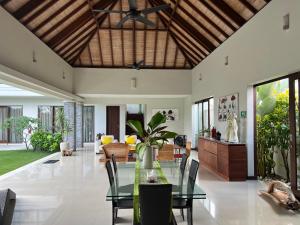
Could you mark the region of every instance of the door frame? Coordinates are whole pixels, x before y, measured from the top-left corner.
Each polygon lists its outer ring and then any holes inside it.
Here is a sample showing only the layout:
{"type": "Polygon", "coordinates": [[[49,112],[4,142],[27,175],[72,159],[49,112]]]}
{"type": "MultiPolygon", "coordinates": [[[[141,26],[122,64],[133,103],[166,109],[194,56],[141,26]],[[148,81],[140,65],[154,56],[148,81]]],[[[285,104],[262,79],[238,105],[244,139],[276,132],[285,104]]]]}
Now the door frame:
{"type": "MultiPolygon", "coordinates": [[[[295,95],[294,80],[297,79],[300,81],[300,71],[291,74],[276,78],[253,85],[253,112],[254,134],[254,176],[256,180],[257,178],[257,134],[256,125],[257,127],[256,118],[256,88],[259,86],[277,81],[285,79],[288,79],[289,87],[289,121],[295,121],[295,101],[292,101],[292,99],[295,100],[295,95]]],[[[291,144],[290,157],[289,155],[290,161],[289,159],[290,167],[290,176],[291,188],[294,193],[297,197],[300,197],[300,192],[297,188],[297,180],[296,147],[296,124],[290,122],[290,138],[291,144]]],[[[300,88],[299,90],[298,89],[300,95],[300,88]]],[[[299,88],[300,86],[300,82],[299,83],[299,88]]]]}
{"type": "Polygon", "coordinates": [[[111,107],[117,107],[119,111],[119,117],[118,132],[118,136],[115,136],[114,134],[114,139],[118,139],[120,142],[120,124],[121,126],[120,121],[121,123],[120,118],[121,109],[120,105],[106,105],[106,134],[108,135],[112,135],[108,133],[108,108],[111,107]]]}
{"type": "MultiPolygon", "coordinates": [[[[294,122],[290,122],[290,129],[291,133],[290,135],[291,147],[292,145],[290,152],[290,164],[291,184],[291,188],[294,193],[297,197],[300,197],[300,191],[297,187],[297,147],[296,138],[297,134],[296,123],[294,122]]],[[[289,79],[289,121],[296,121],[296,117],[295,108],[296,110],[295,101],[295,80],[298,80],[298,99],[300,96],[300,88],[299,90],[300,84],[300,72],[299,72],[292,74],[289,79]]],[[[297,104],[300,104],[299,100],[297,104]]]]}

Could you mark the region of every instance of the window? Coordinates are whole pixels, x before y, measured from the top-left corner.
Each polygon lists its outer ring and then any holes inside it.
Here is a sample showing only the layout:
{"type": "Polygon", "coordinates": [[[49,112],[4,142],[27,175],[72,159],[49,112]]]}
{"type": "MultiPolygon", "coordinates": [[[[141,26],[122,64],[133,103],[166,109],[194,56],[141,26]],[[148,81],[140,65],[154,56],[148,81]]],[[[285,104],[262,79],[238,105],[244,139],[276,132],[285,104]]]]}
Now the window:
{"type": "Polygon", "coordinates": [[[193,146],[197,146],[198,138],[201,132],[206,129],[211,129],[214,123],[214,101],[212,97],[210,98],[204,99],[197,102],[192,106],[192,110],[193,130],[194,138],[193,142],[193,146]]]}
{"type": "Polygon", "coordinates": [[[51,132],[55,132],[59,130],[56,130],[55,122],[59,112],[62,110],[63,110],[63,106],[49,106],[41,105],[43,106],[38,106],[38,116],[40,124],[39,124],[41,128],[46,130],[47,131],[51,132]]]}
{"type": "Polygon", "coordinates": [[[83,141],[87,143],[88,142],[94,142],[94,106],[84,106],[83,111],[83,135],[84,137],[83,141]]]}
{"type": "MultiPolygon", "coordinates": [[[[12,117],[17,118],[22,116],[23,114],[23,107],[21,106],[0,106],[0,127],[2,127],[6,120],[12,117]]],[[[22,135],[18,135],[15,130],[15,126],[14,125],[9,129],[0,129],[0,142],[11,143],[21,143],[23,142],[23,138],[22,135]]]]}

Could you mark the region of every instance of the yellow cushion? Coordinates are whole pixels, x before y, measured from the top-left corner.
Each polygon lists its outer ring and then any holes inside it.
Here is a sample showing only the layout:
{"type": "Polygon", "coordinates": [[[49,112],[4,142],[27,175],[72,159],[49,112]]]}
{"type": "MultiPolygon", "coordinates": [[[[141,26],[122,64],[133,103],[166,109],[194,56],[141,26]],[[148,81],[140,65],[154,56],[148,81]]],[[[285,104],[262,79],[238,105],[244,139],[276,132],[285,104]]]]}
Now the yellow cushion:
{"type": "Polygon", "coordinates": [[[132,135],[131,136],[127,136],[125,142],[127,144],[135,144],[136,142],[136,136],[132,135]]]}
{"type": "Polygon", "coordinates": [[[111,136],[102,136],[101,139],[102,144],[104,145],[109,144],[113,142],[113,137],[111,136]]]}

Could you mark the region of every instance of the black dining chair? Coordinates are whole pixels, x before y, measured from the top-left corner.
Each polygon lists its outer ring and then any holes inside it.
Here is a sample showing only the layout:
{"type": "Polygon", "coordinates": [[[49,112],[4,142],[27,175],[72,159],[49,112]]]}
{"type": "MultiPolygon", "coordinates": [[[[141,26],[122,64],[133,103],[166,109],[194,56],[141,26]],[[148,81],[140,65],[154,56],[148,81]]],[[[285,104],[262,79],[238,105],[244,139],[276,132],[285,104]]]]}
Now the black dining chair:
{"type": "Polygon", "coordinates": [[[116,188],[117,188],[119,193],[133,193],[134,189],[134,184],[130,184],[121,186],[120,187],[119,182],[118,169],[115,156],[114,155],[113,153],[111,157],[111,158],[113,166],[115,176],[116,188]]]}
{"type": "Polygon", "coordinates": [[[124,198],[122,199],[118,197],[118,190],[116,187],[115,177],[114,176],[112,167],[110,161],[107,161],[105,164],[108,176],[112,194],[112,225],[114,225],[117,217],[118,211],[118,209],[132,209],[133,207],[133,200],[124,198]]]}
{"type": "MultiPolygon", "coordinates": [[[[199,166],[199,162],[192,160],[189,172],[187,184],[187,198],[185,199],[173,199],[173,208],[176,209],[180,209],[182,213],[182,215],[184,215],[183,210],[183,209],[187,209],[187,219],[188,225],[192,225],[193,223],[193,200],[192,193],[194,192],[194,188],[198,170],[199,166]]],[[[183,217],[184,220],[184,216],[183,217]]]]}
{"type": "Polygon", "coordinates": [[[139,187],[139,193],[140,215],[140,225],[177,225],[175,218],[172,211],[172,184],[140,184],[139,187]]]}

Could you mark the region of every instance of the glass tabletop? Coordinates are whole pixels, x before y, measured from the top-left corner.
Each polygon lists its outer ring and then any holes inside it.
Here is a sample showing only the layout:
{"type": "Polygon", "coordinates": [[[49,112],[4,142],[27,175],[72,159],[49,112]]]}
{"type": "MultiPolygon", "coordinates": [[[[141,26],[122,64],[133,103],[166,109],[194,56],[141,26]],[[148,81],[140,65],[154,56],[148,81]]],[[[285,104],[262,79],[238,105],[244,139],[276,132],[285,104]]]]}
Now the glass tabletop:
{"type": "MultiPolygon", "coordinates": [[[[172,194],[173,198],[188,199],[188,198],[197,199],[206,199],[206,194],[196,183],[193,189],[188,181],[188,173],[187,169],[182,179],[181,173],[179,167],[179,162],[169,161],[160,161],[159,163],[163,174],[167,180],[167,182],[173,185],[173,189],[172,194]]],[[[110,201],[114,199],[133,199],[134,186],[135,176],[135,162],[127,162],[125,163],[117,163],[117,170],[116,187],[110,187],[106,196],[106,200],[110,201]]],[[[139,183],[147,183],[147,174],[155,175],[155,170],[148,170],[141,167],[140,172],[140,176],[143,176],[144,179],[139,179],[142,181],[139,183]]],[[[157,180],[156,183],[160,183],[157,180]]]]}

